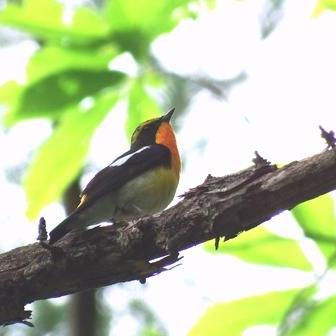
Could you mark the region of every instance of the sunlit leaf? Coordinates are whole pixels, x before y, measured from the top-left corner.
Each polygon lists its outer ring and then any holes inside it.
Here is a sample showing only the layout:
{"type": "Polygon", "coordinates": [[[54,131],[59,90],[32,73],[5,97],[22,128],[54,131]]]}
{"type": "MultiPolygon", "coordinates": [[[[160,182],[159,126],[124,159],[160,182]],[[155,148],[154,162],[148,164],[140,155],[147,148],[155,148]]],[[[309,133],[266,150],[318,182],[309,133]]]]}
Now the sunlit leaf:
{"type": "Polygon", "coordinates": [[[158,31],[164,31],[172,26],[174,20],[172,17],[172,11],[182,3],[189,3],[189,1],[156,1],[140,0],[135,2],[131,0],[116,0],[108,2],[107,10],[109,18],[110,18],[112,27],[119,31],[129,27],[136,27],[149,31],[151,27],[153,30],[150,34],[157,34],[158,31]],[[163,18],[167,19],[164,21],[161,19],[163,18]],[[157,23],[161,23],[158,26],[157,23]]]}
{"type": "Polygon", "coordinates": [[[313,16],[318,16],[322,11],[327,10],[336,10],[336,0],[318,0],[315,8],[313,12],[313,16]]]}
{"type": "Polygon", "coordinates": [[[0,87],[0,122],[4,123],[5,116],[12,110],[16,108],[17,103],[22,87],[15,81],[10,80],[1,86],[0,87]]]}
{"type": "Polygon", "coordinates": [[[209,308],[191,330],[187,336],[216,336],[220,335],[239,336],[243,335],[244,330],[249,327],[262,324],[273,325],[277,325],[281,321],[295,296],[300,290],[291,290],[280,292],[274,292],[263,295],[250,297],[239,300],[221,304],[216,304],[209,308]]]}
{"type": "Polygon", "coordinates": [[[150,95],[146,90],[141,81],[141,79],[137,79],[133,84],[129,92],[128,103],[128,113],[126,125],[126,130],[129,137],[130,137],[137,126],[142,122],[146,120],[160,116],[161,112],[159,107],[156,101],[150,95]]]}
{"type": "Polygon", "coordinates": [[[54,45],[48,45],[37,51],[31,58],[27,66],[27,76],[29,81],[36,81],[52,74],[71,69],[79,69],[84,71],[88,69],[97,70],[106,70],[111,59],[117,55],[116,49],[112,47],[108,48],[93,49],[75,48],[71,49],[58,47],[54,45]]]}
{"type": "Polygon", "coordinates": [[[85,97],[92,96],[109,87],[120,83],[124,76],[122,73],[116,71],[100,70],[76,70],[71,69],[56,73],[28,85],[23,89],[18,101],[17,106],[8,113],[6,117],[7,124],[34,117],[41,117],[56,118],[63,113],[66,108],[78,103],[85,97]]]}
{"type": "Polygon", "coordinates": [[[299,319],[299,323],[294,323],[291,320],[292,329],[284,335],[288,336],[321,336],[328,335],[332,329],[336,327],[335,313],[336,311],[336,296],[333,296],[323,301],[318,302],[310,306],[309,309],[302,319],[299,319]]]}
{"type": "Polygon", "coordinates": [[[163,334],[161,330],[158,330],[156,326],[144,326],[139,333],[139,336],[162,336],[166,334],[163,334]]]}
{"type": "Polygon", "coordinates": [[[275,266],[298,268],[298,269],[308,271],[313,268],[305,256],[297,241],[290,239],[281,237],[273,233],[262,227],[258,227],[242,233],[234,239],[221,243],[220,243],[218,251],[215,250],[213,241],[210,241],[205,244],[206,251],[214,253],[225,253],[233,255],[241,259],[252,263],[275,266]]]}
{"type": "Polygon", "coordinates": [[[76,11],[72,19],[70,18],[66,23],[64,19],[64,9],[62,3],[56,0],[25,0],[20,4],[8,3],[0,12],[0,23],[15,28],[19,29],[32,34],[36,37],[42,39],[51,39],[59,42],[66,43],[74,42],[79,43],[90,43],[98,39],[106,38],[109,33],[109,25],[103,18],[96,13],[88,9],[81,8],[76,11]]]}
{"type": "Polygon", "coordinates": [[[4,108],[5,114],[8,113],[8,109],[15,107],[22,88],[21,85],[17,82],[13,80],[9,80],[11,81],[8,81],[0,87],[0,108],[4,108]]]}
{"type": "Polygon", "coordinates": [[[215,9],[217,2],[217,0],[207,0],[205,1],[206,3],[208,8],[212,10],[215,9]]]}
{"type": "Polygon", "coordinates": [[[76,33],[84,34],[89,37],[91,36],[97,39],[100,38],[108,39],[110,32],[110,27],[109,22],[104,19],[103,16],[98,14],[98,13],[87,7],[82,7],[77,8],[74,13],[71,23],[72,30],[76,33]]]}
{"type": "Polygon", "coordinates": [[[127,0],[114,0],[107,3],[107,16],[111,25],[113,33],[113,38],[116,39],[123,48],[130,51],[136,56],[140,56],[147,51],[147,46],[151,40],[160,34],[171,30],[176,26],[180,19],[187,17],[191,17],[193,14],[189,6],[192,1],[188,0],[153,1],[141,0],[137,1],[127,0]]]}
{"type": "Polygon", "coordinates": [[[18,91],[20,90],[20,85],[15,81],[12,80],[5,83],[5,84],[0,87],[0,103],[10,103],[15,99],[16,99],[18,91]]]}
{"type": "Polygon", "coordinates": [[[334,203],[332,197],[326,194],[311,200],[303,203],[292,209],[292,214],[302,228],[306,236],[312,238],[317,244],[327,260],[336,252],[336,220],[334,203]]]}
{"type": "Polygon", "coordinates": [[[92,108],[85,110],[75,107],[73,111],[68,112],[65,117],[55,130],[52,135],[41,147],[31,165],[26,175],[24,182],[24,187],[26,191],[28,202],[27,214],[29,218],[35,218],[44,206],[60,197],[67,186],[77,176],[84,163],[88,151],[91,138],[95,130],[113,106],[118,101],[118,93],[114,91],[103,95],[95,100],[92,108]]]}

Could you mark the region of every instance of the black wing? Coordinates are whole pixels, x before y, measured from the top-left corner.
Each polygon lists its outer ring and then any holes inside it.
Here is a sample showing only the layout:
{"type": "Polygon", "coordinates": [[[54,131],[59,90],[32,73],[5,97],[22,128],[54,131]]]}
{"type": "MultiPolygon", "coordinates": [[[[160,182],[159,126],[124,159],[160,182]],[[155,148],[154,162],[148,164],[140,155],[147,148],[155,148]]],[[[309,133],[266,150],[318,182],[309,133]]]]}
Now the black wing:
{"type": "Polygon", "coordinates": [[[88,207],[99,198],[119,188],[125,183],[147,171],[160,166],[169,166],[171,161],[170,156],[170,152],[168,148],[162,145],[156,145],[147,146],[137,150],[130,150],[116,159],[108,166],[97,173],[84,189],[82,193],[82,201],[79,206],[78,210],[88,207]]]}

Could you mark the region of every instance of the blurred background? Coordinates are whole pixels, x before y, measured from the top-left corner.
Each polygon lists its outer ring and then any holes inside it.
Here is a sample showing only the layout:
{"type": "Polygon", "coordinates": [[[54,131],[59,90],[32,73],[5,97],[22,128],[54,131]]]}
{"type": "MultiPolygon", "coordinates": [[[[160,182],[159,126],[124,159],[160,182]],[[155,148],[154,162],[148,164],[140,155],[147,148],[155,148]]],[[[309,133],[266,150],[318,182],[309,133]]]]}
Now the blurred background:
{"type": "MultiPolygon", "coordinates": [[[[202,182],[208,174],[220,176],[249,167],[255,150],[273,163],[283,164],[315,154],[325,149],[317,126],[336,130],[336,50],[335,43],[336,21],[336,0],[164,0],[160,1],[148,0],[0,0],[0,189],[2,194],[0,251],[4,251],[36,241],[38,217],[45,216],[49,231],[77,205],[80,190],[94,174],[127,149],[130,135],[140,122],[162,114],[172,107],[176,108],[174,124],[183,161],[183,172],[177,195],[202,182]]],[[[16,325],[0,329],[1,336],[69,335],[77,336],[242,335],[246,336],[275,335],[336,335],[336,265],[336,222],[333,192],[305,203],[224,244],[215,252],[213,241],[184,251],[182,265],[148,280],[144,286],[135,281],[61,298],[37,302],[32,305],[34,328],[16,325]]]]}

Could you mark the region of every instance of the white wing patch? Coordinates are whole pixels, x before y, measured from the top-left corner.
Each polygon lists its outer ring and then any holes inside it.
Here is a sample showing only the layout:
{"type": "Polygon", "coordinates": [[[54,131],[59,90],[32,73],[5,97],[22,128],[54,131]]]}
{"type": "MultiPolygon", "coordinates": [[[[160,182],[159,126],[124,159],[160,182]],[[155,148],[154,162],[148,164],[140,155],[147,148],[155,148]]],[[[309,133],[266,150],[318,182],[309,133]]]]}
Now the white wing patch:
{"type": "Polygon", "coordinates": [[[145,150],[150,148],[150,146],[145,146],[141,148],[133,153],[129,154],[114,161],[109,165],[111,167],[120,166],[127,162],[130,158],[145,150]]]}

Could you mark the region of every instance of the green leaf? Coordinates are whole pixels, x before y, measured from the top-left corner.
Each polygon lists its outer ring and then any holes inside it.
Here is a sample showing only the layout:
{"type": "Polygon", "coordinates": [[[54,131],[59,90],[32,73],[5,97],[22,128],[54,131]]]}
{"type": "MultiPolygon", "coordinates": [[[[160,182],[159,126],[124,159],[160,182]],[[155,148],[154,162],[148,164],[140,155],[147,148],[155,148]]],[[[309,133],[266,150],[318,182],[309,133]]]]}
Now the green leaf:
{"type": "Polygon", "coordinates": [[[13,110],[16,108],[18,99],[19,99],[22,88],[22,87],[18,82],[11,80],[12,81],[8,81],[0,87],[0,121],[1,123],[5,123],[6,116],[13,110]]]}
{"type": "Polygon", "coordinates": [[[20,86],[16,81],[10,80],[12,81],[8,81],[0,87],[0,103],[7,104],[11,103],[16,99],[18,95],[18,91],[20,91],[20,86]]]}
{"type": "Polygon", "coordinates": [[[27,216],[30,218],[36,218],[43,207],[59,198],[67,187],[79,173],[84,163],[89,147],[90,141],[95,130],[118,100],[118,92],[114,91],[110,92],[96,98],[92,108],[85,110],[78,107],[73,107],[73,110],[68,112],[47,141],[41,147],[29,168],[24,181],[24,186],[27,196],[28,201],[27,216]]]}
{"type": "Polygon", "coordinates": [[[120,83],[124,76],[121,72],[104,70],[83,70],[71,69],[56,73],[28,85],[23,89],[16,106],[7,113],[5,122],[9,124],[25,119],[35,117],[42,117],[57,118],[63,113],[65,109],[77,104],[83,99],[87,97],[92,96],[109,87],[120,83]]]}
{"type": "Polygon", "coordinates": [[[139,334],[139,336],[161,336],[165,335],[164,333],[163,335],[161,330],[160,330],[155,326],[143,326],[139,334]]]}
{"type": "Polygon", "coordinates": [[[95,40],[99,39],[103,39],[107,41],[111,42],[109,37],[110,33],[110,25],[108,21],[104,17],[98,13],[87,7],[82,6],[77,8],[74,13],[74,15],[71,24],[72,31],[79,34],[83,34],[87,37],[91,37],[95,39],[95,40]]]}
{"type": "Polygon", "coordinates": [[[191,330],[188,336],[215,336],[222,335],[239,336],[243,335],[244,330],[252,326],[264,324],[273,325],[277,325],[283,318],[292,301],[299,291],[299,289],[280,292],[274,292],[263,295],[250,297],[235,301],[215,305],[209,308],[191,330]]]}
{"type": "Polygon", "coordinates": [[[129,92],[128,101],[128,114],[126,124],[126,129],[128,137],[130,137],[137,126],[144,121],[153,118],[157,117],[161,115],[160,109],[157,103],[149,94],[146,90],[142,83],[141,78],[137,78],[139,79],[135,80],[129,92]]]}
{"type": "Polygon", "coordinates": [[[291,323],[292,327],[289,332],[284,335],[288,336],[320,336],[329,335],[332,329],[336,327],[335,313],[336,309],[336,296],[333,296],[325,300],[311,305],[308,311],[299,321],[299,323],[291,323]]]}
{"type": "Polygon", "coordinates": [[[83,44],[87,44],[100,39],[107,38],[109,31],[109,26],[105,19],[87,8],[81,8],[76,11],[71,21],[66,23],[63,18],[64,10],[63,6],[59,1],[53,0],[25,0],[20,4],[8,3],[0,12],[0,23],[15,28],[19,29],[32,34],[36,37],[42,39],[49,39],[68,44],[72,42],[83,44]]]}
{"type": "Polygon", "coordinates": [[[318,0],[315,8],[313,14],[313,16],[318,16],[322,11],[327,10],[336,10],[336,0],[318,0]]]}
{"type": "Polygon", "coordinates": [[[172,12],[178,5],[178,3],[189,3],[189,1],[156,1],[140,0],[135,2],[131,0],[115,0],[113,1],[109,1],[107,7],[107,14],[110,20],[112,28],[116,30],[122,30],[134,27],[140,28],[144,31],[148,31],[148,33],[156,35],[159,30],[159,32],[168,31],[171,26],[172,27],[174,20],[172,17],[172,12]],[[151,32],[150,29],[154,29],[151,32]]]}
{"type": "Polygon", "coordinates": [[[113,38],[118,41],[123,48],[130,51],[137,57],[141,56],[147,52],[148,46],[151,41],[160,34],[171,31],[178,23],[183,18],[190,17],[194,14],[190,9],[190,3],[197,1],[183,0],[157,1],[140,0],[138,1],[126,0],[115,0],[108,1],[106,10],[108,19],[111,25],[113,33],[113,38]]]}
{"type": "Polygon", "coordinates": [[[336,220],[334,202],[331,196],[326,194],[311,200],[303,203],[293,208],[291,212],[303,230],[306,236],[314,240],[327,260],[335,253],[336,239],[336,220]]]}
{"type": "MultiPolygon", "coordinates": [[[[297,268],[301,270],[309,271],[313,268],[305,256],[297,241],[290,239],[281,237],[271,232],[264,228],[259,226],[251,230],[241,233],[237,238],[221,243],[217,252],[230,254],[249,262],[258,264],[276,266],[297,268]]],[[[210,241],[205,244],[205,247],[208,252],[217,253],[215,250],[213,241],[210,241]]]]}
{"type": "Polygon", "coordinates": [[[217,4],[217,0],[207,0],[205,1],[207,6],[210,10],[211,10],[215,9],[217,4]]]}
{"type": "Polygon", "coordinates": [[[150,45],[150,39],[145,33],[135,28],[133,29],[124,30],[118,31],[113,32],[113,40],[119,47],[121,51],[127,51],[131,53],[134,57],[141,60],[148,56],[150,45]]]}
{"type": "Polygon", "coordinates": [[[88,69],[95,70],[107,70],[108,64],[117,54],[116,49],[112,47],[106,48],[97,48],[93,50],[88,48],[75,49],[58,47],[54,45],[47,45],[36,52],[31,58],[27,66],[27,76],[29,81],[36,81],[48,76],[67,70],[72,69],[72,70],[76,69],[84,71],[88,69]]]}

